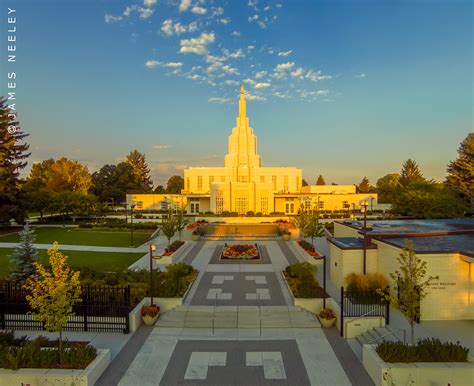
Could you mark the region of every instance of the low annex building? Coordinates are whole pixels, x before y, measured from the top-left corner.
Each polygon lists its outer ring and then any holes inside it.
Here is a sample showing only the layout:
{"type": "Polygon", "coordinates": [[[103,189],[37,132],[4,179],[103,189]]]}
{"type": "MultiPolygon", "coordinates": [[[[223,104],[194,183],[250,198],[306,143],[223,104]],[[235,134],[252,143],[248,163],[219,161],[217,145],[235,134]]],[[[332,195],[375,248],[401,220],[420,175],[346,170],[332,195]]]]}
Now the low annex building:
{"type": "MultiPolygon", "coordinates": [[[[474,248],[474,220],[466,219],[451,219],[449,220],[410,220],[388,221],[372,221],[367,225],[365,250],[366,256],[366,273],[378,272],[384,274],[390,282],[390,287],[396,289],[398,284],[391,279],[390,274],[399,269],[398,257],[403,250],[406,240],[413,241],[416,255],[427,262],[427,275],[438,276],[440,280],[435,280],[428,289],[429,293],[421,304],[421,320],[474,320],[474,248]]],[[[348,273],[363,273],[364,229],[360,222],[336,221],[334,228],[334,237],[328,239],[330,248],[330,279],[338,287],[345,286],[344,279],[348,273]]]]}
{"type": "Polygon", "coordinates": [[[326,210],[330,211],[360,208],[359,203],[364,200],[368,200],[372,208],[377,208],[377,193],[357,194],[354,185],[302,186],[302,170],[294,167],[264,167],[258,153],[257,138],[249,124],[244,88],[242,84],[240,93],[239,114],[236,120],[236,125],[228,139],[228,152],[225,158],[223,167],[191,167],[184,170],[184,188],[180,195],[164,194],[127,194],[127,204],[135,204],[135,210],[165,210],[169,208],[184,208],[188,214],[195,214],[233,212],[243,216],[249,212],[256,214],[267,215],[275,212],[289,214],[297,214],[300,208],[326,210]]]}

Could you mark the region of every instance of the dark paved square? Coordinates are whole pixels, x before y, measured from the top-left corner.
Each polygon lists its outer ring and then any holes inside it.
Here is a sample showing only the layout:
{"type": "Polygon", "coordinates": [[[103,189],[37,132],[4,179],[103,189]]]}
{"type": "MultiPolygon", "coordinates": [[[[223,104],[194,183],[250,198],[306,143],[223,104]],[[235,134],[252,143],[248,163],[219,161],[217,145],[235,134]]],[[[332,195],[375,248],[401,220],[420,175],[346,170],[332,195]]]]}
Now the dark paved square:
{"type": "Polygon", "coordinates": [[[302,358],[295,340],[236,341],[185,340],[181,340],[177,344],[160,383],[161,386],[182,385],[270,385],[279,385],[304,386],[310,384],[302,358]],[[202,379],[191,379],[189,370],[192,356],[204,356],[210,353],[217,353],[226,356],[224,360],[213,364],[211,359],[206,371],[204,368],[202,379]],[[282,363],[267,361],[264,366],[255,364],[251,365],[248,362],[249,353],[254,356],[263,353],[269,353],[282,358],[282,363]],[[284,370],[279,372],[279,367],[284,367],[284,370]]]}
{"type": "MultiPolygon", "coordinates": [[[[271,264],[271,262],[266,246],[257,243],[257,247],[260,255],[260,259],[256,260],[244,259],[220,259],[224,246],[225,245],[217,245],[211,257],[210,264],[271,264]]],[[[237,242],[229,242],[228,245],[235,244],[240,244],[237,242]]],[[[243,241],[242,244],[250,244],[252,243],[243,241]]]]}
{"type": "Polygon", "coordinates": [[[287,305],[279,283],[275,273],[271,272],[205,272],[201,280],[191,301],[190,305],[203,305],[212,306],[216,305],[239,306],[255,306],[260,305],[264,306],[287,305]]]}

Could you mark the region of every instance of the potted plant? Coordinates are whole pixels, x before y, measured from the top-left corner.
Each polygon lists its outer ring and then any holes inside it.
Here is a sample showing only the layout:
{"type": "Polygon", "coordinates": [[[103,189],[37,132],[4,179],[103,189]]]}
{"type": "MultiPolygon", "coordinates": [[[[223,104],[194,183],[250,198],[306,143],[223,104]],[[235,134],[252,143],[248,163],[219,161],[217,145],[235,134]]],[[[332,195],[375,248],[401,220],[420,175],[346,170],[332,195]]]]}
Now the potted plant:
{"type": "Polygon", "coordinates": [[[154,324],[155,323],[159,316],[160,307],[154,304],[150,304],[152,305],[143,306],[141,312],[142,319],[145,325],[150,326],[154,324]]]}
{"type": "Polygon", "coordinates": [[[199,232],[197,232],[196,230],[192,232],[192,240],[194,241],[198,241],[200,239],[200,235],[199,232]]]}
{"type": "Polygon", "coordinates": [[[318,316],[321,323],[325,328],[328,328],[332,327],[335,322],[336,318],[336,316],[332,310],[328,308],[323,308],[320,312],[318,316]]]}
{"type": "Polygon", "coordinates": [[[290,232],[286,230],[287,231],[284,231],[282,236],[283,238],[283,240],[288,241],[291,239],[291,232],[290,232]]]}

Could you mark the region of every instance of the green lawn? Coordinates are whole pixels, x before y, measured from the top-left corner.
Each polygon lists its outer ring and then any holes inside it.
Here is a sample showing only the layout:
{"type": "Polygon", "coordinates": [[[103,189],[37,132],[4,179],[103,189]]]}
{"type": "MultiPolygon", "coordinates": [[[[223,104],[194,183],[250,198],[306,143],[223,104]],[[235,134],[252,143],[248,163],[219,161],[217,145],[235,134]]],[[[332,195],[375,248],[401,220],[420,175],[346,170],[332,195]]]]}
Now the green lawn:
{"type": "MultiPolygon", "coordinates": [[[[117,272],[125,270],[130,265],[144,255],[144,253],[120,253],[98,252],[76,251],[63,251],[69,258],[67,262],[69,266],[79,268],[84,266],[96,271],[107,272],[117,272]]],[[[9,257],[13,252],[15,250],[8,248],[0,248],[0,280],[5,278],[10,270],[10,264],[9,257]]],[[[44,264],[49,265],[47,250],[38,250],[40,261],[44,264]]]]}
{"type": "MultiPolygon", "coordinates": [[[[68,228],[36,228],[36,243],[45,244],[52,244],[55,240],[61,245],[78,245],[101,246],[124,247],[130,246],[131,237],[130,236],[130,231],[109,231],[88,229],[68,228]]],[[[152,233],[150,230],[134,230],[134,246],[139,246],[143,244],[152,233]]],[[[0,242],[19,242],[19,234],[0,236],[0,242]]]]}

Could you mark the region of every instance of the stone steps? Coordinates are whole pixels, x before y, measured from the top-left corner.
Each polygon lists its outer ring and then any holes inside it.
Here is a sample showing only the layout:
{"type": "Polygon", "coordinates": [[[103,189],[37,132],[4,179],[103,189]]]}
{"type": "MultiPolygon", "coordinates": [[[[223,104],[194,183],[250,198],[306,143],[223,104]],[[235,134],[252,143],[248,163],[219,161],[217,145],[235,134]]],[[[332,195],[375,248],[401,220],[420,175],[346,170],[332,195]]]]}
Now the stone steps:
{"type": "Polygon", "coordinates": [[[320,323],[316,316],[310,312],[298,307],[290,306],[218,306],[177,306],[177,307],[161,315],[155,326],[166,328],[181,328],[240,329],[313,328],[320,328],[320,323]]]}

